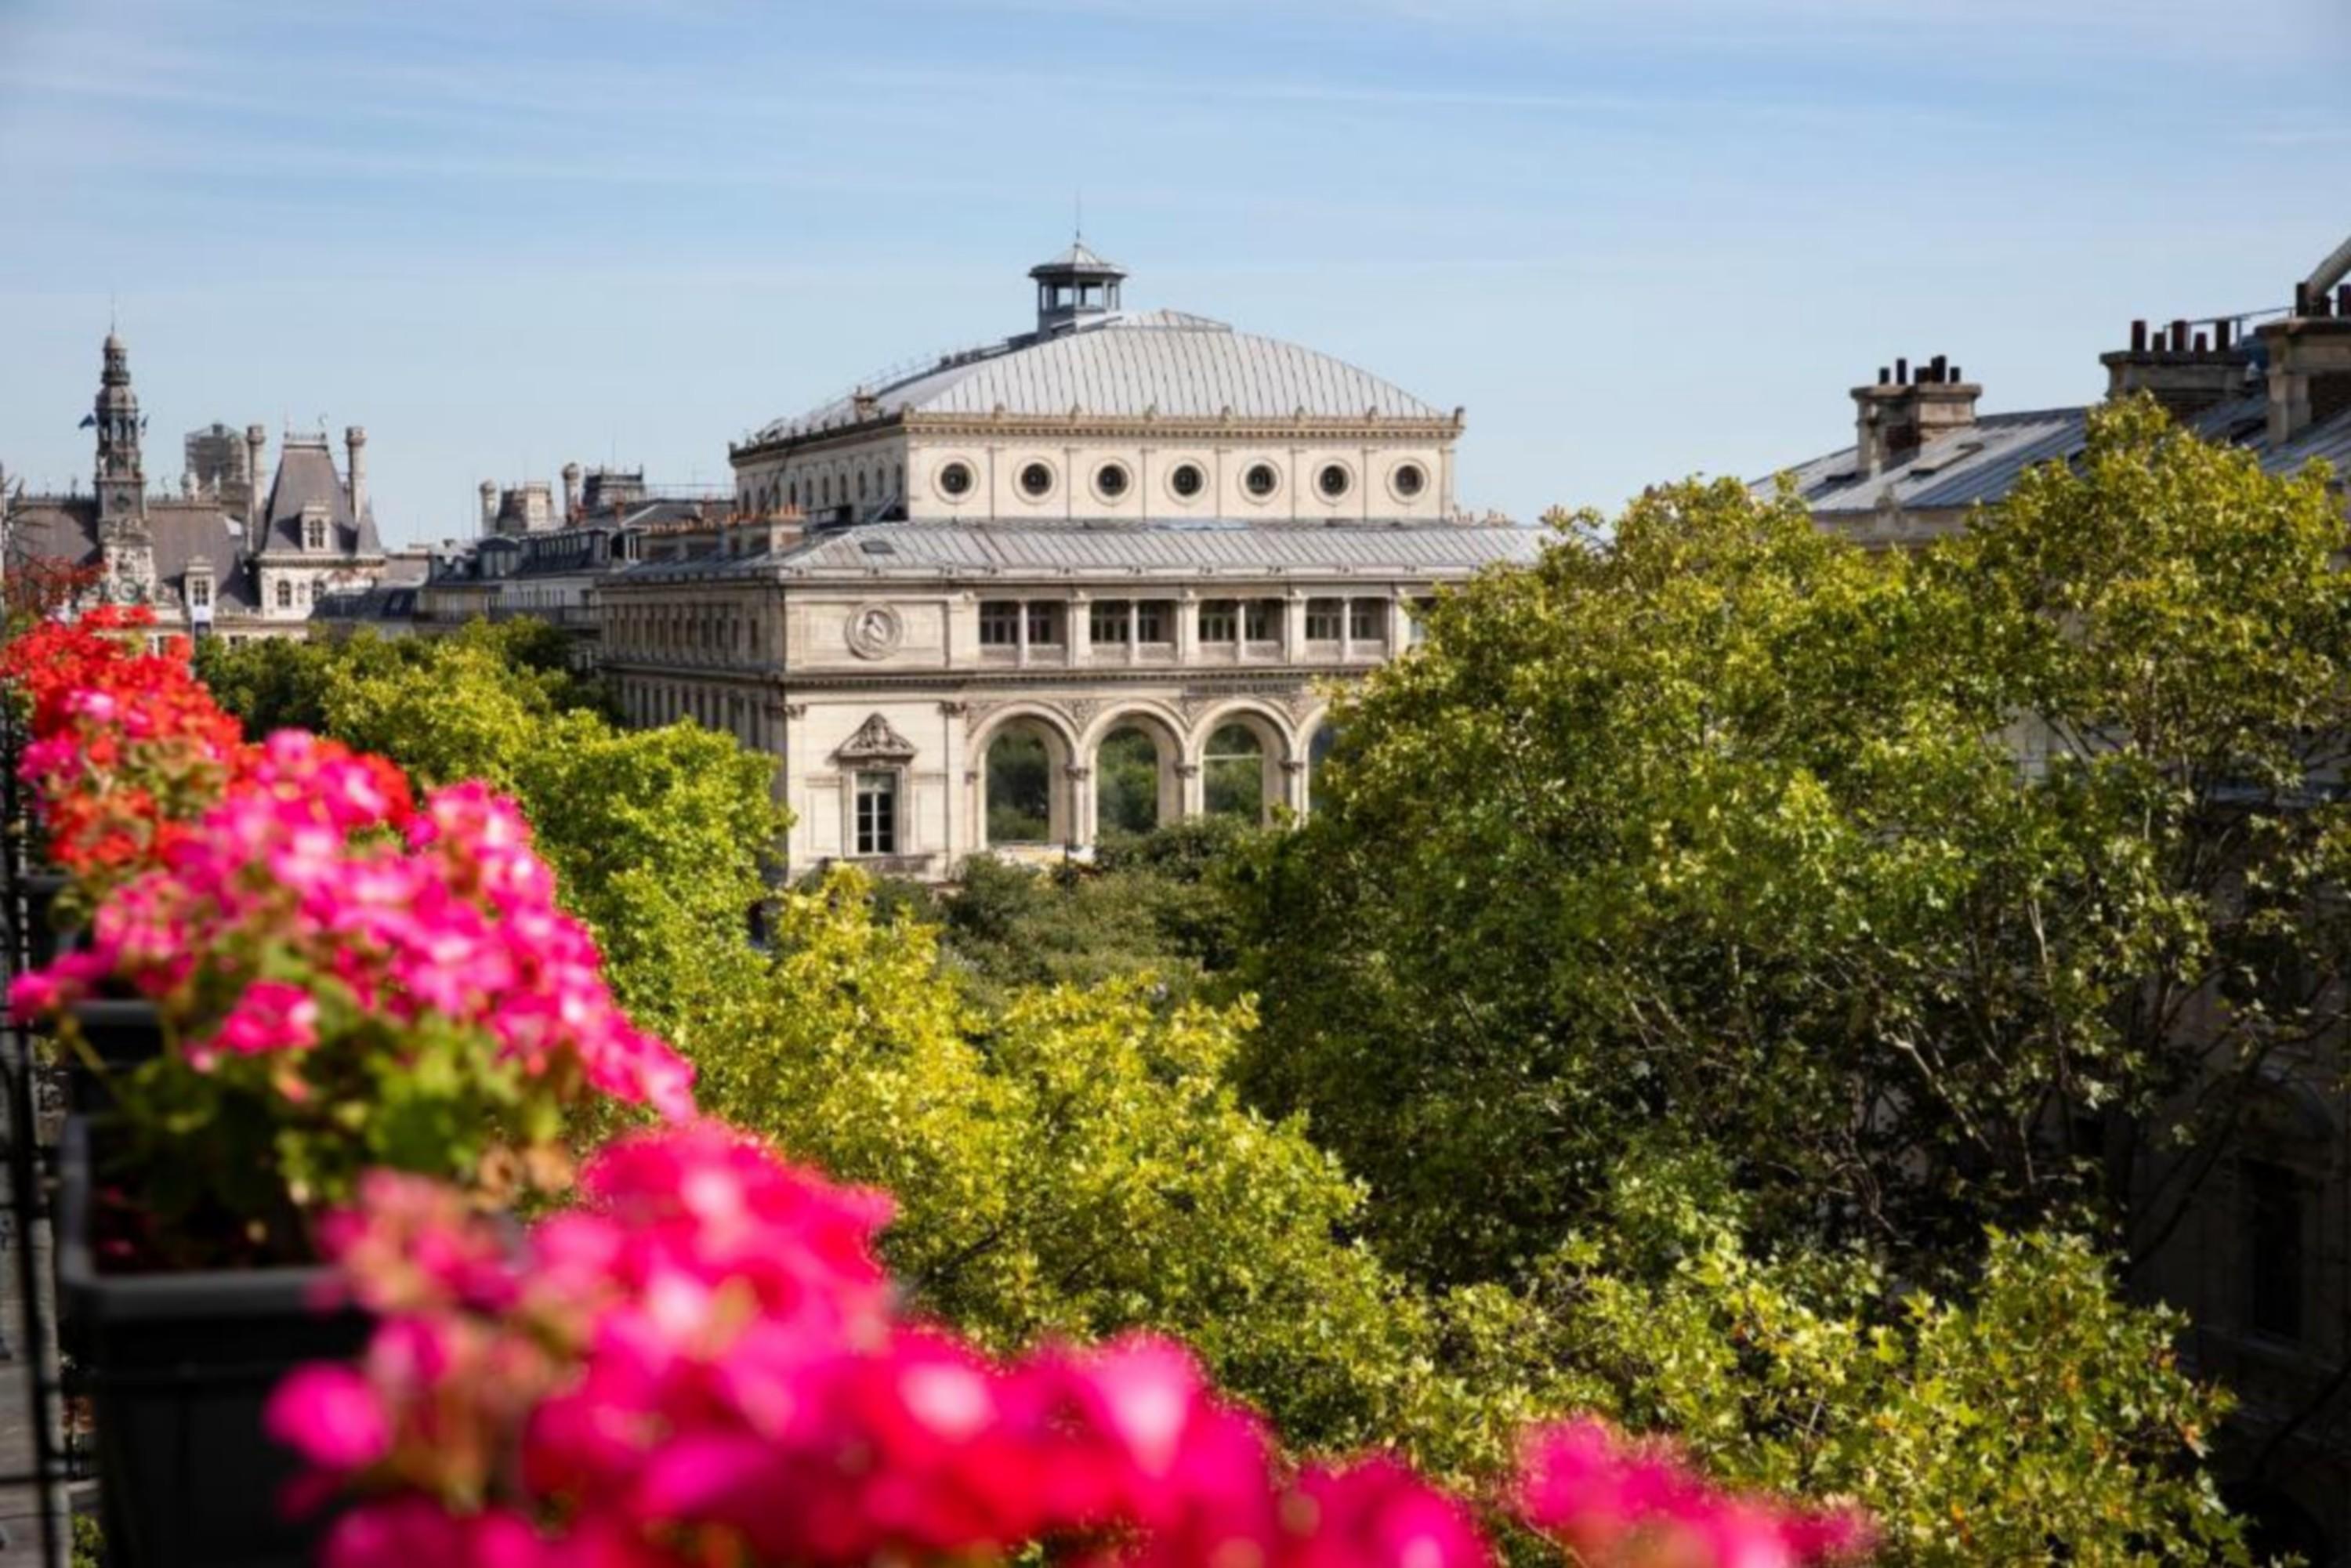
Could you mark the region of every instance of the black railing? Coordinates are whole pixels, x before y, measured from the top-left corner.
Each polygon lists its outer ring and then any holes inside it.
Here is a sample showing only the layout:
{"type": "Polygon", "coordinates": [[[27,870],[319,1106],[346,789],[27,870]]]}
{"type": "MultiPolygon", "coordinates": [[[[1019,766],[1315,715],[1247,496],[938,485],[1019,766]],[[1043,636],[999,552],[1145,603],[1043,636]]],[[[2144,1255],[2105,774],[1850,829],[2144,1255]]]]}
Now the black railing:
{"type": "MultiPolygon", "coordinates": [[[[0,1438],[10,1451],[0,1462],[0,1496],[10,1498],[16,1522],[23,1522],[22,1499],[28,1500],[41,1563],[66,1568],[72,1539],[67,1489],[79,1470],[63,1416],[69,1395],[55,1334],[53,1272],[46,1264],[53,1253],[57,1126],[61,1118],[64,1087],[54,1071],[38,1061],[29,1032],[0,1017],[0,1111],[5,1111],[7,1270],[17,1312],[6,1327],[14,1367],[0,1367],[0,1438]]],[[[13,716],[0,716],[0,980],[11,979],[34,962],[38,922],[46,920],[47,890],[36,888],[17,770],[23,738],[13,716]]],[[[10,1552],[34,1543],[10,1540],[10,1552]]]]}

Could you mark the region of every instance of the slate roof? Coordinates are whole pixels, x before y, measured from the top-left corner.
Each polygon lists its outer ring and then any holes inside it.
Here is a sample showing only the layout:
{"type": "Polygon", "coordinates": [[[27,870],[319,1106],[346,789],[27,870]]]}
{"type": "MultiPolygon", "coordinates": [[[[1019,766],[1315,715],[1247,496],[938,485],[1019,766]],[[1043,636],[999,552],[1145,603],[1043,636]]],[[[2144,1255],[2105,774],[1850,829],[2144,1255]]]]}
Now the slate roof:
{"type": "Polygon", "coordinates": [[[804,539],[773,555],[643,562],[616,575],[621,581],[688,576],[803,579],[1071,577],[1122,579],[1153,575],[1259,577],[1370,575],[1460,577],[1498,563],[1532,561],[1549,536],[1541,529],[1509,525],[1419,524],[1280,525],[1186,522],[1154,524],[880,524],[854,528],[804,539]]]}
{"type": "MultiPolygon", "coordinates": [[[[146,505],[146,521],[152,542],[157,581],[180,589],[190,561],[202,555],[214,570],[215,601],[235,608],[251,607],[242,523],[212,501],[150,497],[146,505]]],[[[102,559],[95,500],[79,497],[51,497],[28,500],[12,521],[10,552],[90,566],[102,559]]]]}
{"type": "Polygon", "coordinates": [[[1097,416],[1189,418],[1290,419],[1302,408],[1311,419],[1444,421],[1449,413],[1352,364],[1298,344],[1237,331],[1225,323],[1179,311],[1120,313],[1053,338],[1020,337],[943,361],[864,391],[875,402],[873,411],[861,416],[853,394],[759,431],[759,442],[806,434],[867,418],[918,413],[987,416],[999,407],[1010,416],[1068,415],[1073,408],[1097,416]]]}
{"type": "Polygon", "coordinates": [[[305,507],[317,504],[326,508],[330,528],[329,549],[344,554],[380,555],[383,552],[370,507],[366,515],[354,517],[348,494],[324,436],[290,435],[284,441],[267,506],[267,528],[263,549],[304,551],[302,517],[305,507]]]}
{"type": "MultiPolygon", "coordinates": [[[[1883,505],[1908,510],[1962,509],[2003,499],[2027,468],[2050,461],[2074,462],[2086,446],[2087,406],[1985,415],[1973,426],[1923,444],[1908,462],[1865,479],[1857,470],[1856,447],[1847,446],[1790,469],[1798,495],[1815,514],[1830,517],[1872,512],[1883,505]]],[[[2224,402],[2188,420],[2189,427],[2210,441],[2252,449],[2269,473],[2294,474],[2314,459],[2328,459],[2341,473],[2351,472],[2351,412],[2308,429],[2274,451],[2268,446],[2266,397],[2257,393],[2224,402]]],[[[1755,490],[1769,495],[1777,476],[1755,482],[1755,490]]]]}

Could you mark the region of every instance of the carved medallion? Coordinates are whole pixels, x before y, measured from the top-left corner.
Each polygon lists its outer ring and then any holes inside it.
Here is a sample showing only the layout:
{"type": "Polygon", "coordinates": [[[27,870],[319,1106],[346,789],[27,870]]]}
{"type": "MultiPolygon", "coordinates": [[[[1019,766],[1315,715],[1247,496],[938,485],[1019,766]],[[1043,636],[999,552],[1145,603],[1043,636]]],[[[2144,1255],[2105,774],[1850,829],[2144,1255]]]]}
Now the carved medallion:
{"type": "Polygon", "coordinates": [[[846,632],[847,646],[858,656],[870,660],[884,658],[897,650],[904,637],[905,628],[897,612],[887,604],[867,603],[857,608],[849,619],[846,632]]]}

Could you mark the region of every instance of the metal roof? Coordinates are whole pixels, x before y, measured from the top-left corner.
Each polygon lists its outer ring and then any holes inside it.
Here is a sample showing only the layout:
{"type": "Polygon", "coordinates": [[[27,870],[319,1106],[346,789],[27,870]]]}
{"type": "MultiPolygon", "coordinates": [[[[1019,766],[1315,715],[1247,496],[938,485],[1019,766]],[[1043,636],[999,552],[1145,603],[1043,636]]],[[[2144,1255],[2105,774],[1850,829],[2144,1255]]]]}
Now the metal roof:
{"type": "Polygon", "coordinates": [[[1102,525],[877,523],[808,538],[773,555],[643,562],[620,574],[622,580],[678,576],[779,577],[789,580],[1052,576],[1120,580],[1144,575],[1381,575],[1461,577],[1498,563],[1532,561],[1548,537],[1543,530],[1512,525],[1412,524],[1290,525],[1182,523],[1102,525]]]}
{"type": "Polygon", "coordinates": [[[1023,337],[943,360],[891,383],[863,389],[871,405],[860,410],[860,393],[840,398],[796,420],[778,422],[758,432],[765,442],[902,413],[1068,415],[1073,411],[1100,416],[1193,418],[1290,419],[1302,411],[1311,419],[1442,421],[1450,415],[1377,376],[1333,357],[1287,341],[1236,331],[1226,323],[1181,312],[1162,310],[1113,315],[1080,329],[1050,338],[1023,337]]]}
{"type": "MultiPolygon", "coordinates": [[[[1875,511],[1882,506],[1909,510],[1962,509],[2003,499],[2029,467],[2053,461],[2072,463],[2086,446],[2087,407],[1986,415],[1974,425],[1924,444],[1906,463],[1865,478],[1857,472],[1856,448],[1848,446],[1791,469],[1798,495],[1816,515],[1831,517],[1875,511]]],[[[2266,394],[2257,392],[2223,402],[2187,418],[2186,426],[2206,440],[2252,450],[2269,473],[2294,473],[2318,458],[2333,462],[2340,473],[2351,470],[2351,413],[2310,428],[2275,450],[2268,446],[2266,394]]],[[[1764,479],[1754,487],[1768,495],[1777,479],[1764,479]]]]}

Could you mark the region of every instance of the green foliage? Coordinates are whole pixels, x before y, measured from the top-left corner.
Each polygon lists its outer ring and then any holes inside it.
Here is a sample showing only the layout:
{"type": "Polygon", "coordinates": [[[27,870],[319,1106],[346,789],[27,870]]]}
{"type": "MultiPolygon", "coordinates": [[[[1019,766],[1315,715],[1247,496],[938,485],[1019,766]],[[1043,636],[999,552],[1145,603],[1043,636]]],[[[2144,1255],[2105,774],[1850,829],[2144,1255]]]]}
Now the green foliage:
{"type": "MultiPolygon", "coordinates": [[[[2311,1030],[2351,943],[2324,889],[2338,878],[2344,808],[2297,798],[2345,735],[2351,659],[2341,516],[2317,479],[2277,480],[2134,405],[2100,414],[2082,472],[2040,471],[1960,538],[1923,556],[1867,553],[1816,529],[1794,497],[1761,499],[1728,482],[1653,490],[1613,524],[1573,518],[1537,566],[1493,572],[1439,603],[1426,646],[1375,674],[1339,713],[1349,739],[1328,765],[1326,809],[1261,854],[1248,881],[1249,978],[1261,988],[1265,1027],[1244,1068],[1259,1103],[1311,1114],[1318,1136],[1374,1185],[1373,1229],[1387,1254],[1434,1280],[1515,1279],[1569,1234],[1596,1223],[1618,1153],[1638,1135],[1726,1158],[1769,1243],[1888,1246],[1919,1277],[1970,1267],[1984,1224],[2111,1223],[2140,1152],[2174,1158],[2151,1132],[2158,1110],[2194,1076],[2225,1086],[2197,1104],[2198,1137],[2225,1135],[2273,1043],[2311,1030]],[[2219,981],[2231,1004],[2190,1061],[2177,1028],[2188,1004],[2219,981]]],[[[2161,1214],[2127,1217],[2137,1250],[2168,1227],[2161,1214]]]]}
{"type": "Polygon", "coordinates": [[[1229,867],[1259,831],[1231,819],[1207,818],[1103,843],[1092,864],[1033,869],[982,856],[965,862],[961,885],[938,909],[950,955],[968,971],[981,997],[999,997],[1009,987],[1060,984],[1088,985],[1147,971],[1170,999],[1227,992],[1214,980],[1238,962],[1238,914],[1226,881],[1229,867]]]}
{"type": "Polygon", "coordinates": [[[685,723],[641,731],[612,724],[595,689],[568,670],[562,634],[533,622],[475,622],[451,638],[257,643],[206,653],[205,677],[253,729],[297,722],[391,758],[424,786],[478,777],[516,796],[533,825],[538,845],[557,873],[561,899],[598,936],[616,993],[633,1016],[694,1057],[726,1021],[758,966],[747,927],[787,818],[771,799],[772,762],[728,737],[685,723]]]}

